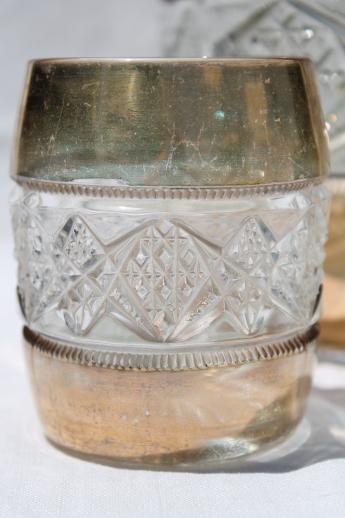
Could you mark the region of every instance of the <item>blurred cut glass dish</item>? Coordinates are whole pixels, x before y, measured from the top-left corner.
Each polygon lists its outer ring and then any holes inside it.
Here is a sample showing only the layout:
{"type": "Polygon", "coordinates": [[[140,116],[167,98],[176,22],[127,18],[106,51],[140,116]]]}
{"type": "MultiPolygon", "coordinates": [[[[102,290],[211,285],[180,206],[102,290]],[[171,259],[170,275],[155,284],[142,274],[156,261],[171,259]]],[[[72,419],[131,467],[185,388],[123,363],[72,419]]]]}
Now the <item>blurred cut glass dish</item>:
{"type": "Polygon", "coordinates": [[[329,239],[326,249],[324,292],[324,313],[321,322],[321,343],[341,346],[345,346],[345,230],[344,225],[345,205],[345,0],[302,1],[284,0],[267,1],[223,0],[207,0],[201,4],[195,0],[175,2],[171,9],[175,12],[169,18],[168,26],[163,33],[166,55],[249,56],[288,55],[301,55],[310,57],[314,63],[330,146],[331,176],[328,185],[333,196],[330,213],[329,239]]]}

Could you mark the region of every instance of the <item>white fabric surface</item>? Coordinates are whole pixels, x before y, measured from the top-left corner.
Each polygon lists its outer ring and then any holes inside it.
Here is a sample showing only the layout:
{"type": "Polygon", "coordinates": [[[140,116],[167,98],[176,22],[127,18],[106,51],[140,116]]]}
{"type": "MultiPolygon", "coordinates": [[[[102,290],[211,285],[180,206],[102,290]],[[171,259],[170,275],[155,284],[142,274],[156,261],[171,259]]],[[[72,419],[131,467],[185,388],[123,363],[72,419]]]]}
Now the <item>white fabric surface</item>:
{"type": "MultiPolygon", "coordinates": [[[[288,517],[345,518],[345,364],[323,363],[317,368],[315,382],[306,417],[298,431],[282,448],[255,461],[246,462],[240,467],[224,467],[217,473],[182,473],[120,469],[94,464],[65,455],[48,444],[42,434],[34,409],[22,354],[20,331],[21,324],[15,302],[15,271],[9,227],[8,199],[10,186],[7,176],[9,148],[8,144],[23,76],[25,61],[30,58],[56,55],[159,55],[159,22],[161,14],[158,0],[113,0],[97,2],[90,0],[61,0],[57,2],[42,0],[2,0],[0,7],[0,54],[1,58],[0,105],[0,324],[0,518],[137,518],[224,518],[228,517],[283,518],[288,517]]],[[[165,14],[170,12],[166,3],[165,14]]]]}

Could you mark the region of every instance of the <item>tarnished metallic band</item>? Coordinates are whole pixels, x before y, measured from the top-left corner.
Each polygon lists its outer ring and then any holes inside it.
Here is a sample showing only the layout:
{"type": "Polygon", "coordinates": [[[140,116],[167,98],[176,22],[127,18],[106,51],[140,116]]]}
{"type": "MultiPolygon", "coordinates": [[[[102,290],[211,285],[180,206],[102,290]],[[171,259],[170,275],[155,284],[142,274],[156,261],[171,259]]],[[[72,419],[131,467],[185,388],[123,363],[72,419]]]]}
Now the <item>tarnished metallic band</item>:
{"type": "Polygon", "coordinates": [[[314,325],[305,332],[290,337],[280,342],[270,342],[262,344],[233,346],[214,352],[206,351],[161,353],[157,352],[136,354],[138,353],[105,351],[75,346],[50,339],[33,331],[25,326],[23,332],[26,342],[41,353],[61,361],[92,367],[98,367],[122,370],[141,370],[145,371],[168,370],[176,371],[202,369],[233,366],[260,361],[272,360],[304,352],[309,344],[318,337],[318,326],[314,325]]]}
{"type": "Polygon", "coordinates": [[[290,182],[274,183],[258,185],[220,187],[180,187],[148,186],[121,186],[99,185],[90,185],[67,182],[58,182],[22,177],[15,177],[14,180],[24,188],[49,193],[66,195],[76,195],[98,197],[103,197],[129,199],[195,199],[199,200],[227,199],[243,197],[249,197],[268,194],[293,192],[320,184],[325,180],[326,176],[321,176],[317,178],[296,180],[290,182]]]}

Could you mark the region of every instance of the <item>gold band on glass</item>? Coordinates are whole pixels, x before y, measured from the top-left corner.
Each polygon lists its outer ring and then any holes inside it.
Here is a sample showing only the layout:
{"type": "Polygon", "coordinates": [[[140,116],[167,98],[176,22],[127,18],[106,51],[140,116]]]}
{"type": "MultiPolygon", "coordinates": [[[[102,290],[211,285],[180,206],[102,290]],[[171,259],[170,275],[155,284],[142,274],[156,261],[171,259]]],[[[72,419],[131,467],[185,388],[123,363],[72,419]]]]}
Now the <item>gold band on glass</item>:
{"type": "Polygon", "coordinates": [[[15,158],[12,168],[12,177],[62,182],[97,183],[97,179],[116,186],[211,187],[262,185],[317,178],[326,174],[328,169],[328,152],[320,106],[310,60],[303,58],[259,58],[255,59],[177,59],[126,60],[106,59],[49,59],[30,62],[19,120],[15,158]]]}
{"type": "Polygon", "coordinates": [[[233,443],[235,449],[230,456],[236,457],[286,436],[298,423],[303,413],[306,397],[310,389],[313,360],[315,327],[303,336],[292,338],[287,342],[252,349],[253,358],[243,352],[228,356],[228,365],[218,361],[219,355],[205,355],[201,368],[189,368],[186,354],[184,364],[167,360],[161,364],[162,370],[152,370],[145,360],[133,357],[133,364],[122,361],[121,357],[101,352],[90,353],[79,348],[55,343],[26,329],[24,333],[28,367],[30,372],[37,408],[47,437],[56,444],[73,451],[106,461],[139,463],[143,465],[217,461],[227,457],[233,443]]]}

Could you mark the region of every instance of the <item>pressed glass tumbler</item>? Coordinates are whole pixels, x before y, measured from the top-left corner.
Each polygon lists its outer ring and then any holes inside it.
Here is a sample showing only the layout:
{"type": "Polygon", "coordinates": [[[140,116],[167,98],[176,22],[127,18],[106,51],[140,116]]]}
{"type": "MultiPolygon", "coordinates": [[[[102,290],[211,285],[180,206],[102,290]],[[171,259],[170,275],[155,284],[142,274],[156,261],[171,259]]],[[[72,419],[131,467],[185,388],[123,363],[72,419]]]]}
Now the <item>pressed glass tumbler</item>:
{"type": "Polygon", "coordinates": [[[310,386],[322,280],[323,245],[326,237],[327,192],[322,183],[328,167],[327,144],[310,62],[306,59],[278,58],[274,59],[127,60],[97,59],[40,60],[30,63],[20,117],[12,175],[18,185],[13,203],[13,223],[18,263],[18,297],[26,323],[24,330],[27,358],[38,411],[47,437],[54,443],[69,450],[117,462],[178,465],[219,462],[253,452],[284,438],[300,421],[310,386]]]}

